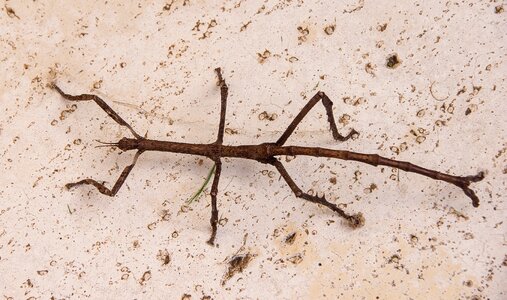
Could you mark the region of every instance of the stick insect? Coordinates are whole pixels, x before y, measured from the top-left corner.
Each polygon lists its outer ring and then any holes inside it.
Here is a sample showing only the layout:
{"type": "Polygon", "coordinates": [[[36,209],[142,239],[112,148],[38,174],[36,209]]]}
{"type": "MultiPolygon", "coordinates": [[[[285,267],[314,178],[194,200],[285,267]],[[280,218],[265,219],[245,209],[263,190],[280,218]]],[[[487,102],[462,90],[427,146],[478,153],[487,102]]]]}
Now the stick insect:
{"type": "Polygon", "coordinates": [[[116,195],[132,170],[141,154],[146,151],[154,151],[178,153],[203,156],[213,160],[215,164],[215,172],[211,190],[211,234],[207,243],[213,246],[217,232],[218,215],[217,200],[218,188],[222,167],[222,158],[228,157],[249,159],[273,166],[297,197],[329,208],[345,220],[347,224],[353,228],[362,227],[365,219],[361,213],[349,214],[335,204],[330,202],[323,196],[312,195],[303,191],[294,181],[277,156],[303,156],[324,157],[356,161],[376,166],[386,166],[400,169],[407,172],[417,173],[424,176],[449,183],[458,187],[470,198],[474,207],[479,207],[479,199],[469,185],[484,179],[484,172],[480,172],[476,175],[468,176],[456,176],[421,167],[409,162],[394,160],[374,154],[367,154],[342,150],[337,150],[315,147],[291,146],[285,146],[286,142],[298,125],[315,105],[321,101],[325,109],[331,133],[334,139],[341,142],[346,141],[359,133],[352,128],[347,135],[343,135],[338,132],[332,109],[333,104],[329,97],[323,92],[317,92],[308,102],[294,119],[276,142],[253,145],[246,145],[232,146],[223,144],[227,101],[228,95],[228,87],[224,79],[220,68],[215,68],[218,79],[218,85],[220,89],[221,103],[220,118],[217,137],[214,143],[206,144],[193,144],[149,139],[140,135],[103,100],[98,96],[91,94],[72,95],[66,93],[56,84],[51,85],[62,97],[70,101],[93,101],[101,107],[116,123],[127,128],[135,138],[124,137],[117,142],[111,143],[102,143],[106,146],[117,147],[123,151],[136,150],[132,163],[125,168],[111,189],[107,188],[104,184],[89,178],[66,184],[66,189],[81,185],[93,185],[100,193],[112,197],[116,195]]]}

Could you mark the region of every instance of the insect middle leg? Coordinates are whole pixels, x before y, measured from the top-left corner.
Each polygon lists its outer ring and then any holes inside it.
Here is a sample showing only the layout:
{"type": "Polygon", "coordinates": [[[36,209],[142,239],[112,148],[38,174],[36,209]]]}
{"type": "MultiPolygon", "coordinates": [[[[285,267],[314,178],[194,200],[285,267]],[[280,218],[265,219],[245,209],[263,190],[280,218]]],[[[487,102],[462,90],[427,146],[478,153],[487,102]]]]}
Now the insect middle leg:
{"type": "Polygon", "coordinates": [[[84,179],[80,181],[73,183],[69,183],[64,186],[69,189],[76,186],[84,184],[91,185],[95,186],[99,192],[105,195],[112,197],[116,195],[116,194],[123,184],[131,171],[135,165],[137,161],[139,156],[141,155],[143,151],[138,151],[135,155],[132,164],[126,167],[125,167],[112,189],[107,188],[105,185],[100,183],[93,179],[84,179]]]}
{"type": "Polygon", "coordinates": [[[219,159],[215,161],[215,173],[212,185],[211,192],[211,200],[212,212],[210,222],[212,228],[212,232],[210,237],[207,243],[214,246],[214,242],[216,235],[217,231],[218,219],[217,196],[218,192],[218,186],[221,173],[221,169],[222,165],[221,161],[219,159]]]}
{"type": "MultiPolygon", "coordinates": [[[[219,157],[215,159],[215,172],[211,190],[211,200],[212,212],[210,222],[212,228],[212,232],[210,237],[207,243],[214,246],[214,242],[216,235],[217,231],[218,219],[217,196],[218,192],[218,185],[220,177],[222,164],[219,157]]],[[[218,86],[220,87],[221,99],[221,106],[219,126],[217,137],[215,144],[222,145],[225,127],[225,122],[227,102],[228,92],[228,87],[225,81],[222,76],[221,68],[216,68],[215,71],[217,75],[218,79],[218,86]]]]}
{"type": "Polygon", "coordinates": [[[220,88],[221,96],[221,108],[220,117],[219,128],[216,142],[214,143],[222,145],[223,141],[223,140],[225,125],[226,110],[228,93],[228,87],[225,81],[222,76],[221,72],[221,68],[216,68],[215,71],[218,77],[218,84],[220,88]]]}
{"type": "Polygon", "coordinates": [[[332,109],[333,102],[329,98],[324,92],[318,92],[309,101],[291,123],[281,137],[277,140],[276,145],[281,146],[283,145],[294,131],[299,123],[301,122],[308,113],[318,102],[322,100],[322,103],[325,108],[328,120],[332,134],[334,139],[340,141],[345,141],[349,139],[354,135],[359,133],[353,129],[345,136],[341,135],[338,131],[336,123],[334,117],[332,109]]]}

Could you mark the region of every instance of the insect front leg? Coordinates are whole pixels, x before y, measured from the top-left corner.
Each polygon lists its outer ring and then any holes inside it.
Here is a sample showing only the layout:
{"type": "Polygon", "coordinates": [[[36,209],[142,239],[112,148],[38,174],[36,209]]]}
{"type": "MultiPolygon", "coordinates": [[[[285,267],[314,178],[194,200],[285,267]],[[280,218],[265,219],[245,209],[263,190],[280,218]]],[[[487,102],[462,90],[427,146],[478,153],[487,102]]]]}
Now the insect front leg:
{"type": "Polygon", "coordinates": [[[92,100],[98,105],[116,122],[120,125],[128,128],[131,132],[137,139],[141,139],[142,137],[134,131],[134,129],[113,110],[104,100],[99,97],[95,95],[90,94],[72,95],[66,93],[55,84],[51,86],[64,98],[70,101],[88,101],[92,100]]]}
{"type": "Polygon", "coordinates": [[[131,171],[135,165],[139,157],[143,151],[138,151],[135,155],[132,164],[124,168],[124,169],[117,180],[112,189],[107,188],[104,184],[100,183],[93,179],[84,179],[80,181],[66,184],[65,187],[69,189],[76,186],[84,184],[88,185],[92,185],[97,188],[98,191],[103,194],[111,197],[115,196],[125,181],[131,171]]]}

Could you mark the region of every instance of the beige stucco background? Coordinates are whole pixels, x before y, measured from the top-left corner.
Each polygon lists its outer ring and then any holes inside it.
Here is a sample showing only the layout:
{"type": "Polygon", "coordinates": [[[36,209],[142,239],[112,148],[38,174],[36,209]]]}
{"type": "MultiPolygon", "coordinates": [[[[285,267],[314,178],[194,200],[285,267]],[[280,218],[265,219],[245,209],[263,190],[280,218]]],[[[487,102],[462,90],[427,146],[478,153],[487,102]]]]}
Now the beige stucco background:
{"type": "Polygon", "coordinates": [[[315,1],[290,0],[176,1],[3,1],[0,12],[0,250],[0,297],[12,299],[246,299],[505,299],[507,278],[506,213],[507,134],[506,45],[507,24],[503,1],[315,1]],[[71,94],[92,93],[101,96],[139,132],[153,138],[189,142],[212,142],[216,135],[219,112],[219,93],[213,68],[221,66],[230,89],[225,140],[227,144],[274,142],[310,97],[321,89],[331,97],[342,134],[354,127],[362,134],[355,140],[337,144],[330,135],[323,106],[316,106],[287,143],[375,153],[458,175],[471,175],[485,169],[487,178],[472,186],[482,200],[479,208],[473,208],[468,198],[456,187],[413,174],[351,162],[298,157],[285,164],[303,190],[326,194],[330,201],[345,204],[348,212],[363,212],[366,226],[352,231],[331,211],[296,198],[272,167],[249,161],[225,159],[219,190],[220,224],[215,248],[208,246],[210,209],[209,188],[198,201],[186,206],[185,201],[198,189],[213,163],[196,157],[162,153],[144,153],[116,198],[105,197],[89,186],[66,190],[64,184],[88,177],[105,180],[110,187],[134,154],[106,148],[94,148],[98,141],[115,141],[128,134],[93,103],[68,103],[47,86],[54,81],[71,94]],[[226,278],[231,258],[243,255],[252,258],[242,272],[226,278]],[[388,69],[386,59],[395,54],[401,63],[388,69]]]}

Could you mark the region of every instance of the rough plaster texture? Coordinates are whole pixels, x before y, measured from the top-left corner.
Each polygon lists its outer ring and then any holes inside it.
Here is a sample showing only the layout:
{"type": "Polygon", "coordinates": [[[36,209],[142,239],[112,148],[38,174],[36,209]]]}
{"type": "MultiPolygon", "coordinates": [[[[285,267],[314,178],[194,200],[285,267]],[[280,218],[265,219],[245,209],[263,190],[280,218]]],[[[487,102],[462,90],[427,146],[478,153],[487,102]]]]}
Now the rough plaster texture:
{"type": "Polygon", "coordinates": [[[240,1],[174,1],[4,1],[0,13],[1,114],[0,119],[0,296],[10,299],[233,299],[506,299],[506,223],[507,123],[506,58],[507,22],[502,1],[240,1]],[[322,106],[316,106],[288,143],[376,153],[458,175],[471,175],[482,169],[488,172],[485,180],[473,186],[482,201],[477,210],[459,189],[418,175],[350,162],[299,157],[286,164],[302,189],[326,194],[331,201],[344,204],[348,212],[363,212],[367,224],[359,230],[350,230],[330,210],[296,199],[272,167],[244,160],[225,160],[219,195],[220,223],[216,248],[208,247],[210,205],[209,191],[197,202],[185,207],[185,200],[197,190],[213,163],[193,156],[145,153],[116,197],[107,198],[88,186],[67,191],[63,184],[89,176],[112,184],[133,156],[115,149],[95,148],[95,140],[114,141],[130,133],[113,122],[93,103],[68,103],[47,86],[54,80],[69,93],[98,93],[139,131],[153,138],[190,142],[213,142],[218,125],[219,95],[213,68],[221,66],[230,88],[225,142],[231,144],[273,142],[306,102],[318,90],[325,91],[335,102],[334,113],[344,134],[353,127],[362,134],[356,140],[338,144],[331,139],[322,106]],[[230,260],[236,255],[248,255],[252,258],[243,271],[225,280],[230,260]],[[392,68],[386,66],[387,59],[395,53],[401,62],[392,68]]]}

